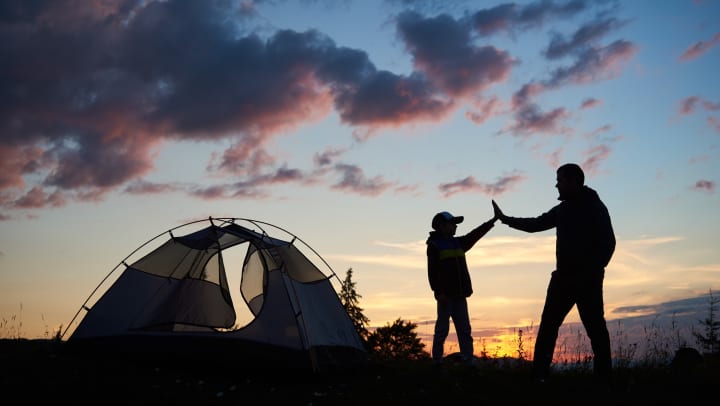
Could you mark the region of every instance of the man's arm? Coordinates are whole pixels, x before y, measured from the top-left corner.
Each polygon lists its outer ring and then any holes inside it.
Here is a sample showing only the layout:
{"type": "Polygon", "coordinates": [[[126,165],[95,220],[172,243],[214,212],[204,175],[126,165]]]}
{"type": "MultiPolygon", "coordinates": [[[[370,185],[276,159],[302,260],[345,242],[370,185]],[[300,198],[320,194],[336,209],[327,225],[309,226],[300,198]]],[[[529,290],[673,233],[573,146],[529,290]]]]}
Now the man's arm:
{"type": "Polygon", "coordinates": [[[522,231],[529,232],[536,232],[545,231],[550,229],[556,227],[557,223],[556,218],[556,214],[557,206],[545,213],[544,213],[537,217],[523,218],[506,216],[494,200],[492,202],[495,217],[499,219],[502,223],[507,225],[512,228],[522,231]]]}

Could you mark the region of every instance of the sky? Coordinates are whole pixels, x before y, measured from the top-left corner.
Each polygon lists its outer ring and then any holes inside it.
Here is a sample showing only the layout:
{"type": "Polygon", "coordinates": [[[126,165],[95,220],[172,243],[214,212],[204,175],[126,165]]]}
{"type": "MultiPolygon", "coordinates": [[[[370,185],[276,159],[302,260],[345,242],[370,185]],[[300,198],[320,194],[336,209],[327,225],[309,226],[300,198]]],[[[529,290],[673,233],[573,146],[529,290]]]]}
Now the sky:
{"type": "MultiPolygon", "coordinates": [[[[705,303],[708,293],[720,289],[720,81],[720,2],[710,0],[642,1],[487,1],[333,0],[301,1],[4,0],[0,2],[0,310],[0,335],[43,338],[66,326],[105,276],[137,247],[174,226],[211,217],[237,217],[269,222],[292,232],[315,249],[342,279],[351,268],[363,311],[375,328],[400,318],[417,323],[423,337],[430,333],[436,307],[427,281],[425,243],[433,215],[441,210],[466,217],[457,230],[460,235],[492,217],[492,199],[510,216],[535,217],[558,203],[554,172],[561,163],[577,162],[610,211],[617,240],[616,252],[605,273],[605,305],[608,324],[687,313],[688,303],[705,303]]],[[[529,235],[499,223],[467,254],[475,292],[468,300],[476,340],[537,325],[554,260],[554,230],[529,235]]],[[[566,321],[579,321],[574,309],[566,321]]]]}

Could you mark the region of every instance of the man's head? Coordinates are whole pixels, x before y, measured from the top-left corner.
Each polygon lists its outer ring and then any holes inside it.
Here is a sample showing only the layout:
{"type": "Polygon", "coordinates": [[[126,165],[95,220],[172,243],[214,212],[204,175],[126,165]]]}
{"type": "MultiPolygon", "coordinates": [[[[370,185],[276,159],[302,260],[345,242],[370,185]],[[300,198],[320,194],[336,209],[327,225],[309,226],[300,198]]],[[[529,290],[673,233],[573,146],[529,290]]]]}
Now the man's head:
{"type": "Polygon", "coordinates": [[[444,232],[442,231],[447,230],[452,226],[453,228],[453,235],[456,225],[463,222],[464,218],[463,216],[454,216],[446,211],[437,213],[432,220],[432,228],[437,231],[444,232]]]}
{"type": "Polygon", "coordinates": [[[556,187],[559,193],[558,200],[566,200],[574,198],[580,191],[584,185],[584,181],[585,179],[583,171],[579,165],[572,163],[568,163],[561,166],[557,169],[557,180],[556,187]]]}

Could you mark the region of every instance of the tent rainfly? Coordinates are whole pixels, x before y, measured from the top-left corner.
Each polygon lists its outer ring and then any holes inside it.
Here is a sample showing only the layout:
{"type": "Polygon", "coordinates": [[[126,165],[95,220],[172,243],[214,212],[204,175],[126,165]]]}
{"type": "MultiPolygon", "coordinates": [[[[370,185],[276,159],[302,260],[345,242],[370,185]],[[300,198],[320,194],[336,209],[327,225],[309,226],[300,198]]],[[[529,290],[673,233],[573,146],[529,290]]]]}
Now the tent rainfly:
{"type": "Polygon", "coordinates": [[[119,263],[91,294],[65,330],[64,336],[82,311],[86,312],[67,341],[68,347],[75,350],[115,354],[119,353],[146,356],[168,355],[230,358],[244,365],[268,365],[318,370],[358,366],[365,363],[366,351],[330,279],[339,278],[323,258],[296,236],[279,227],[261,221],[237,218],[211,218],[181,225],[157,236],[141,246],[119,263]],[[224,262],[226,249],[246,247],[241,275],[240,293],[252,317],[251,322],[239,327],[224,262]],[[113,272],[123,266],[125,270],[91,306],[90,301],[113,272]],[[152,242],[156,242],[166,235],[166,241],[128,266],[127,260],[152,242]],[[329,275],[321,271],[298,247],[299,242],[329,269],[329,275]],[[174,236],[173,231],[190,225],[200,225],[201,229],[181,236],[174,236]],[[290,235],[289,241],[270,236],[263,227],[290,235]]]}

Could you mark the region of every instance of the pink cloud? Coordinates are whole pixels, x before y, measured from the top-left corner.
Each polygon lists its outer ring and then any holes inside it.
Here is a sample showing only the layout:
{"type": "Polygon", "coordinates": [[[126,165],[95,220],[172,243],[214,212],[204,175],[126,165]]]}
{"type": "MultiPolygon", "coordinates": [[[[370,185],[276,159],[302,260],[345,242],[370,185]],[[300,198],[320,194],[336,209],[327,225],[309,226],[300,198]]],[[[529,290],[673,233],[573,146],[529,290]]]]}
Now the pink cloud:
{"type": "Polygon", "coordinates": [[[23,176],[29,174],[35,173],[43,166],[42,159],[43,151],[41,148],[32,146],[4,146],[0,144],[0,190],[7,189],[24,187],[25,183],[23,176]]]}
{"type": "Polygon", "coordinates": [[[345,153],[345,149],[328,148],[322,152],[315,154],[314,158],[314,162],[316,166],[320,167],[327,166],[332,164],[341,156],[345,153]]]}
{"type": "Polygon", "coordinates": [[[221,157],[213,156],[207,167],[208,171],[216,171],[222,173],[243,176],[254,176],[271,167],[275,164],[275,158],[268,153],[261,146],[264,141],[263,137],[257,137],[247,136],[227,149],[222,153],[221,157]]]}
{"type": "Polygon", "coordinates": [[[699,41],[695,43],[690,46],[680,55],[679,59],[682,61],[689,61],[697,58],[703,55],[710,49],[716,45],[720,42],[720,32],[718,32],[707,42],[703,41],[699,41]]]}
{"type": "Polygon", "coordinates": [[[133,194],[141,195],[148,194],[162,194],[177,191],[183,189],[177,185],[157,183],[140,180],[136,180],[127,186],[124,190],[126,193],[133,194]]]}
{"type": "Polygon", "coordinates": [[[618,40],[607,46],[603,47],[594,47],[585,49],[570,66],[556,69],[548,81],[549,85],[554,87],[568,82],[576,84],[585,84],[613,78],[619,75],[624,64],[632,58],[638,52],[638,47],[634,44],[628,41],[618,40]]]}
{"type": "Polygon", "coordinates": [[[501,103],[500,99],[494,96],[485,102],[479,102],[473,103],[479,108],[475,111],[467,111],[465,114],[466,117],[476,124],[482,124],[486,121],[493,116],[498,113],[501,103]]]}
{"type": "Polygon", "coordinates": [[[587,138],[596,138],[600,136],[600,135],[608,132],[612,130],[612,126],[608,124],[609,125],[604,125],[600,127],[595,129],[586,135],[587,138]]]}
{"type": "MultiPolygon", "coordinates": [[[[398,185],[381,177],[367,177],[359,166],[338,162],[341,151],[326,151],[315,157],[310,172],[290,168],[267,150],[278,135],[336,112],[342,124],[349,125],[356,140],[379,133],[377,129],[445,119],[465,100],[489,100],[466,116],[478,124],[499,113],[499,100],[482,93],[507,80],[517,61],[505,50],[477,42],[478,36],[539,27],[546,21],[569,18],[591,7],[587,2],[536,2],[523,6],[506,4],[460,18],[404,13],[396,20],[398,34],[413,59],[414,70],[403,75],[376,68],[365,50],[339,46],[319,31],[276,30],[264,38],[252,33],[240,34],[227,24],[228,16],[249,18],[257,14],[253,2],[192,2],[182,1],[122,2],[67,0],[34,2],[23,10],[22,21],[12,21],[12,14],[4,25],[23,28],[0,30],[0,42],[8,45],[3,63],[3,91],[0,98],[0,199],[7,208],[39,208],[61,205],[70,200],[98,201],[114,190],[137,194],[183,192],[202,198],[266,198],[268,193],[263,187],[294,182],[305,185],[336,175],[332,189],[372,196],[389,191],[415,190],[416,186],[398,185]],[[153,172],[158,149],[167,142],[223,141],[233,146],[210,157],[206,170],[213,175],[231,176],[234,183],[206,186],[149,183],[142,179],[153,172]]],[[[552,86],[547,83],[530,83],[513,97],[514,130],[526,135],[531,131],[560,132],[569,113],[560,108],[545,112],[530,102],[534,96],[552,86]]],[[[555,79],[571,81],[612,67],[615,60],[623,59],[623,41],[584,55],[555,79]]],[[[566,41],[555,42],[554,53],[572,56],[617,26],[611,18],[587,24],[566,41]]]]}
{"type": "Polygon", "coordinates": [[[511,107],[513,110],[520,109],[530,104],[535,96],[541,93],[546,90],[546,86],[540,83],[535,83],[531,82],[524,85],[517,91],[513,94],[512,99],[512,105],[511,107]]]}
{"type": "Polygon", "coordinates": [[[685,115],[693,113],[696,107],[700,100],[697,96],[692,96],[681,100],[680,103],[679,112],[681,115],[685,115]]]}
{"type": "Polygon", "coordinates": [[[41,188],[36,186],[29,191],[15,202],[14,206],[18,208],[34,208],[55,207],[62,207],[65,203],[65,199],[59,191],[55,191],[51,193],[47,193],[41,188]]]}
{"type": "Polygon", "coordinates": [[[698,180],[692,188],[698,191],[705,191],[711,193],[715,192],[715,182],[708,180],[698,180]]]}
{"type": "Polygon", "coordinates": [[[350,192],[356,194],[368,196],[377,196],[394,185],[393,183],[385,181],[382,176],[377,176],[370,178],[366,177],[362,169],[355,165],[343,164],[337,164],[334,169],[342,175],[340,180],[331,187],[334,189],[350,192]]]}
{"type": "Polygon", "coordinates": [[[538,105],[532,104],[528,104],[515,113],[513,123],[506,129],[500,132],[510,132],[515,135],[526,136],[536,133],[553,134],[567,134],[572,131],[561,124],[570,117],[571,113],[563,108],[556,108],[547,112],[541,111],[538,105]]]}
{"type": "Polygon", "coordinates": [[[719,134],[720,134],[720,121],[718,118],[714,117],[710,116],[712,117],[708,117],[707,121],[710,126],[713,130],[719,134]]]}
{"type": "Polygon", "coordinates": [[[473,25],[480,35],[485,36],[502,31],[515,32],[541,26],[546,22],[555,19],[561,20],[566,19],[586,10],[590,4],[580,1],[561,3],[549,1],[532,2],[522,5],[515,3],[505,3],[475,12],[471,17],[473,25]]]}
{"type": "Polygon", "coordinates": [[[607,145],[600,145],[592,147],[584,152],[585,158],[581,165],[587,173],[596,173],[603,162],[611,155],[612,149],[607,145]]]}
{"type": "Polygon", "coordinates": [[[459,193],[478,192],[490,196],[498,196],[513,188],[519,183],[527,178],[523,175],[518,173],[514,173],[509,175],[501,177],[495,183],[483,183],[476,180],[474,176],[470,176],[454,182],[441,184],[437,187],[445,198],[459,193]]]}
{"type": "Polygon", "coordinates": [[[471,27],[445,13],[436,17],[424,17],[415,12],[405,11],[398,18],[398,32],[413,57],[416,69],[426,74],[431,83],[448,95],[458,97],[469,95],[483,90],[491,85],[505,81],[509,74],[511,67],[515,62],[508,53],[489,45],[477,46],[472,43],[471,27]]]}
{"type": "MultiPolygon", "coordinates": [[[[679,104],[679,115],[687,115],[695,113],[696,109],[700,106],[706,110],[712,112],[720,111],[720,103],[717,103],[706,100],[696,96],[691,96],[681,100],[679,104]]],[[[720,120],[716,117],[710,115],[707,119],[708,124],[713,131],[720,133],[720,120]]]]}
{"type": "Polygon", "coordinates": [[[594,108],[602,104],[602,101],[595,98],[589,98],[584,100],[583,100],[581,104],[581,109],[587,109],[594,108]]]}
{"type": "Polygon", "coordinates": [[[705,109],[709,111],[720,111],[720,102],[716,103],[706,100],[702,100],[702,104],[705,109]]]}

